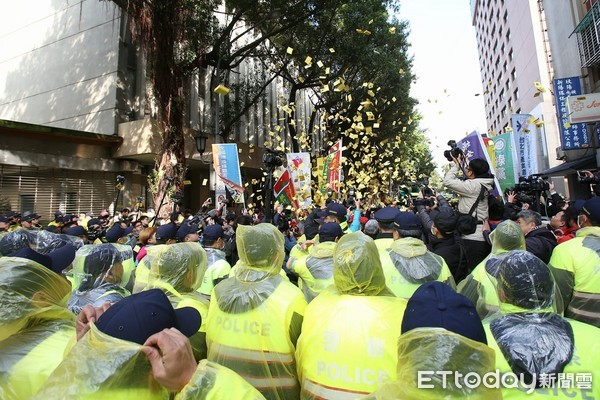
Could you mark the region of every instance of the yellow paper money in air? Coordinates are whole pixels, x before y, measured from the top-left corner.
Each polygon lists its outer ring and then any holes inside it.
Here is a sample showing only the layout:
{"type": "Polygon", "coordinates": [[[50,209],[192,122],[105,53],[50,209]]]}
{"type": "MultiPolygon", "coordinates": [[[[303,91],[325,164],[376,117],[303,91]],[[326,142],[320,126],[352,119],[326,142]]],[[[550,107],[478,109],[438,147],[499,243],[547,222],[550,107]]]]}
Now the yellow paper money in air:
{"type": "Polygon", "coordinates": [[[217,93],[221,95],[227,95],[230,91],[230,89],[225,86],[226,85],[220,84],[216,87],[215,86],[214,92],[217,93]]]}
{"type": "Polygon", "coordinates": [[[289,54],[291,55],[293,53],[293,49],[294,48],[288,47],[286,51],[288,55],[289,54]]]}
{"type": "Polygon", "coordinates": [[[537,91],[542,93],[546,92],[546,90],[544,86],[543,86],[541,82],[534,82],[534,86],[536,87],[537,91]]]}
{"type": "Polygon", "coordinates": [[[331,53],[335,53],[335,49],[333,48],[329,48],[329,52],[331,53]]]}
{"type": "Polygon", "coordinates": [[[305,64],[310,65],[312,62],[312,57],[308,56],[307,56],[305,60],[305,64]]]}
{"type": "Polygon", "coordinates": [[[390,34],[396,34],[396,27],[390,27],[388,31],[389,31],[390,34]]]}

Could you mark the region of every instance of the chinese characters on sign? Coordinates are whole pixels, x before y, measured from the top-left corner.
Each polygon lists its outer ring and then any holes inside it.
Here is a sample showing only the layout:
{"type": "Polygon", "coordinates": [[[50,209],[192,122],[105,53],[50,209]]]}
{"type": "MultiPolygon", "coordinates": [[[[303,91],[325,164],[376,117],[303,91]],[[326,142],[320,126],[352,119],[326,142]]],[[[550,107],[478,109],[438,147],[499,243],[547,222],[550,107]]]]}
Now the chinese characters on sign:
{"type": "Polygon", "coordinates": [[[567,105],[567,97],[569,96],[582,94],[580,77],[569,77],[571,78],[554,79],[554,91],[556,99],[556,105],[562,144],[562,149],[576,149],[589,147],[590,141],[588,130],[586,123],[569,124],[569,113],[567,105]]]}

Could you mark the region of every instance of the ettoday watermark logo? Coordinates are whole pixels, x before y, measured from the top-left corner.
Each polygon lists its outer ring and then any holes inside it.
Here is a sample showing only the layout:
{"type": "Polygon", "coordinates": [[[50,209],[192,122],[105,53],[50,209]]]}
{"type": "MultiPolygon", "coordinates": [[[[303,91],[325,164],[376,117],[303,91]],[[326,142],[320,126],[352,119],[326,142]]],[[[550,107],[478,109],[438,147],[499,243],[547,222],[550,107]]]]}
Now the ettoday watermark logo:
{"type": "Polygon", "coordinates": [[[445,389],[453,387],[460,389],[475,389],[482,386],[491,389],[512,388],[520,390],[530,394],[536,389],[536,385],[541,388],[564,388],[591,389],[592,383],[592,373],[567,373],[545,374],[526,376],[523,374],[516,374],[512,372],[502,372],[495,370],[486,373],[482,375],[476,372],[461,373],[457,371],[418,371],[418,376],[417,387],[420,389],[426,389],[441,388],[445,389]]]}

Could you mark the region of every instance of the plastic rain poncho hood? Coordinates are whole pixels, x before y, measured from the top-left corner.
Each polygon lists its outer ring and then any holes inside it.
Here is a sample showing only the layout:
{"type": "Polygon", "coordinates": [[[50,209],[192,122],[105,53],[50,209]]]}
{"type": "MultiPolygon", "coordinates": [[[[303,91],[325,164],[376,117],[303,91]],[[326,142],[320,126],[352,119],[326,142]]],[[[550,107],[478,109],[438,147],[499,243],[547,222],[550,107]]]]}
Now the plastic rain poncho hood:
{"type": "Polygon", "coordinates": [[[33,319],[43,319],[47,320],[60,319],[74,320],[74,316],[70,315],[66,307],[71,291],[69,284],[66,280],[49,269],[30,260],[17,257],[1,257],[0,265],[0,341],[16,333],[33,319]]]}
{"type": "Polygon", "coordinates": [[[78,314],[83,306],[90,304],[98,306],[105,302],[115,302],[129,295],[129,291],[125,288],[129,283],[134,269],[133,252],[130,246],[108,243],[96,245],[85,245],[77,251],[73,264],[73,292],[69,305],[69,309],[78,314]]]}
{"type": "Polygon", "coordinates": [[[334,268],[333,272],[335,287],[341,294],[362,295],[370,296],[379,295],[392,295],[387,287],[384,273],[382,268],[378,250],[373,239],[361,232],[354,232],[343,236],[338,242],[334,251],[334,268]]]}
{"type": "Polygon", "coordinates": [[[459,387],[454,383],[454,375],[449,376],[444,387],[441,375],[433,373],[426,376],[432,380],[425,383],[434,387],[429,389],[418,388],[418,371],[449,371],[460,372],[463,376],[471,372],[477,373],[481,377],[495,369],[495,355],[494,350],[480,342],[472,340],[441,328],[417,328],[401,335],[398,344],[398,367],[396,380],[385,384],[377,391],[366,398],[382,400],[394,399],[403,400],[476,399],[485,400],[502,398],[500,391],[496,389],[490,389],[481,384],[475,388],[470,388],[464,384],[459,387]]]}
{"type": "Polygon", "coordinates": [[[501,316],[490,322],[490,329],[507,362],[515,374],[524,373],[529,384],[532,374],[548,373],[560,373],[573,357],[574,341],[573,331],[570,323],[555,312],[561,310],[560,297],[551,272],[547,265],[527,251],[514,251],[507,254],[500,263],[498,273],[498,295],[501,301],[500,306],[501,316]]]}

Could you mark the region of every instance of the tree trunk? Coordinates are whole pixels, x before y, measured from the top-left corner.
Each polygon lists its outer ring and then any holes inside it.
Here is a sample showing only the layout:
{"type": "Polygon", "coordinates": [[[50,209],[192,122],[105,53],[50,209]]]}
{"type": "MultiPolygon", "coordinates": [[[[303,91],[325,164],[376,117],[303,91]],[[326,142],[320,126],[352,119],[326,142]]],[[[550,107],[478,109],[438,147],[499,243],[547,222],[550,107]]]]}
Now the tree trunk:
{"type": "Polygon", "coordinates": [[[295,117],[296,113],[295,111],[296,105],[296,101],[297,87],[294,83],[291,88],[288,100],[288,105],[291,111],[287,116],[287,123],[292,143],[292,152],[296,153],[299,152],[299,145],[297,136],[297,132],[295,124],[295,117]]]}
{"type": "Polygon", "coordinates": [[[175,193],[179,192],[183,195],[183,182],[185,178],[186,167],[184,135],[183,128],[183,100],[181,79],[176,79],[171,92],[170,100],[162,113],[161,128],[162,126],[162,145],[161,154],[158,155],[156,162],[155,167],[159,177],[156,194],[154,192],[154,203],[157,214],[157,218],[168,218],[176,206],[170,197],[175,193]]]}

